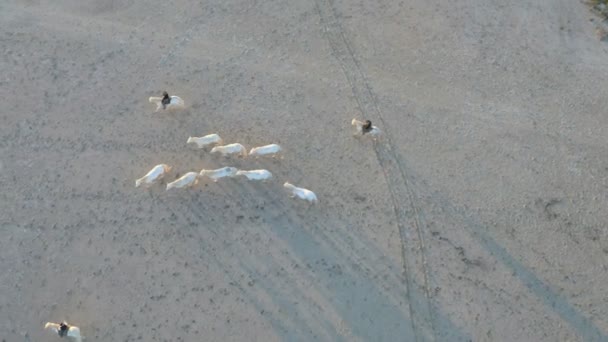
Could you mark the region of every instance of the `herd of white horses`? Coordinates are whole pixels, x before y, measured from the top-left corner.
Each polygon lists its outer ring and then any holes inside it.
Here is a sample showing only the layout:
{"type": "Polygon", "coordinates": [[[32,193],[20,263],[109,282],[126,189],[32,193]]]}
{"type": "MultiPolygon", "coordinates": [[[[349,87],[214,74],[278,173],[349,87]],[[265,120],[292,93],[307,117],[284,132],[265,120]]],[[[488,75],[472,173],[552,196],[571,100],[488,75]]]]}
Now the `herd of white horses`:
{"type": "MultiPolygon", "coordinates": [[[[277,144],[271,144],[252,148],[248,153],[246,148],[241,143],[232,143],[223,145],[223,140],[217,132],[200,137],[189,137],[186,143],[195,145],[200,149],[205,149],[212,147],[209,153],[218,153],[226,157],[233,156],[244,157],[257,157],[268,156],[277,157],[282,151],[282,147],[277,144]]],[[[243,176],[252,181],[267,181],[273,177],[272,173],[266,169],[250,170],[239,170],[229,165],[215,170],[203,169],[199,172],[189,171],[182,176],[166,185],[166,190],[188,188],[198,185],[199,179],[207,177],[216,183],[219,179],[243,176]]],[[[135,182],[136,187],[144,186],[149,187],[161,181],[173,168],[165,164],[157,164],[149,172],[135,182]]],[[[178,96],[170,96],[165,92],[163,97],[150,97],[148,102],[157,104],[156,111],[171,111],[185,109],[185,102],[178,96]]],[[[318,201],[316,194],[308,189],[296,186],[286,181],[283,185],[292,197],[298,198],[314,204],[318,201]]],[[[369,120],[361,121],[354,118],[351,123],[356,129],[358,134],[362,135],[367,134],[376,138],[381,132],[376,126],[372,126],[369,120]]]]}
{"type": "MultiPolygon", "coordinates": [[[[275,158],[282,158],[282,147],[275,143],[251,148],[249,153],[241,143],[232,143],[223,145],[223,140],[217,132],[200,137],[188,137],[186,144],[192,145],[199,149],[207,150],[211,147],[209,154],[220,154],[227,158],[233,156],[244,158],[270,157],[275,158]]],[[[200,179],[206,178],[216,182],[224,178],[243,177],[250,181],[260,181],[265,182],[273,178],[273,174],[266,169],[246,170],[240,170],[231,166],[227,166],[212,170],[204,169],[197,172],[193,171],[187,172],[180,177],[166,184],[166,190],[191,188],[197,185],[200,179]]],[[[148,188],[159,183],[174,169],[166,164],[158,164],[143,176],[135,181],[135,187],[141,187],[148,188]]],[[[185,109],[185,102],[178,96],[169,96],[166,92],[163,97],[150,97],[148,102],[156,104],[156,111],[173,111],[185,109]]],[[[83,338],[80,333],[79,327],[70,325],[66,322],[57,323],[47,322],[44,329],[53,331],[61,337],[66,337],[76,342],[81,342],[83,338]]],[[[313,204],[318,202],[317,196],[313,191],[285,182],[283,186],[292,198],[298,198],[313,204]]],[[[351,123],[356,129],[356,134],[361,136],[368,135],[375,139],[381,134],[381,130],[371,124],[371,121],[353,119],[351,123]]]]}

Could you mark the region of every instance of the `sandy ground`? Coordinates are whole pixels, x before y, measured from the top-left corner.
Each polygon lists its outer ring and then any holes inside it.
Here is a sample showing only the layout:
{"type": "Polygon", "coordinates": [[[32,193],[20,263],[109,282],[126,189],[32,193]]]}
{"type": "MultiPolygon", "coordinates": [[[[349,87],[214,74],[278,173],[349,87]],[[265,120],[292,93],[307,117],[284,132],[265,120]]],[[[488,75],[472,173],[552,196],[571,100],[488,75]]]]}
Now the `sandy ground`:
{"type": "Polygon", "coordinates": [[[89,341],[608,341],[608,221],[607,82],[607,45],[598,41],[588,8],[577,1],[388,0],[368,1],[324,0],[248,1],[241,0],[177,1],[9,0],[0,2],[0,86],[2,97],[0,139],[0,340],[5,341],[59,341],[42,329],[44,322],[66,320],[79,326],[89,341]],[[161,185],[148,190],[134,188],[134,180],[162,161],[175,167],[168,180],[188,171],[232,165],[242,168],[268,168],[276,177],[269,185],[234,179],[200,186],[192,191],[164,192],[161,185]],[[286,149],[284,160],[223,159],[185,146],[186,137],[213,132],[250,147],[278,141],[286,149]],[[189,109],[179,113],[154,113],[146,98],[166,90],[185,99],[189,109]],[[287,197],[280,185],[286,180],[316,191],[321,203],[312,209],[287,197]],[[352,138],[351,118],[369,118],[386,133],[380,142],[352,138]]]}

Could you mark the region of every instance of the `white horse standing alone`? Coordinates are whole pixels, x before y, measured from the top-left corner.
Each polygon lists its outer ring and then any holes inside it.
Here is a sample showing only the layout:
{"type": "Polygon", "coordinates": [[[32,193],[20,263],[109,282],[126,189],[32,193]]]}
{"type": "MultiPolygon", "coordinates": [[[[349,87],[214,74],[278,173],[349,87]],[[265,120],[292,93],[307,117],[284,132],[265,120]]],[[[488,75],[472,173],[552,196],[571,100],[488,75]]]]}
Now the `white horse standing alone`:
{"type": "Polygon", "coordinates": [[[314,204],[318,202],[318,201],[317,197],[315,193],[307,189],[294,186],[294,185],[288,182],[284,182],[284,188],[285,188],[291,193],[291,197],[293,198],[297,197],[304,200],[308,201],[310,204],[314,204]]]}

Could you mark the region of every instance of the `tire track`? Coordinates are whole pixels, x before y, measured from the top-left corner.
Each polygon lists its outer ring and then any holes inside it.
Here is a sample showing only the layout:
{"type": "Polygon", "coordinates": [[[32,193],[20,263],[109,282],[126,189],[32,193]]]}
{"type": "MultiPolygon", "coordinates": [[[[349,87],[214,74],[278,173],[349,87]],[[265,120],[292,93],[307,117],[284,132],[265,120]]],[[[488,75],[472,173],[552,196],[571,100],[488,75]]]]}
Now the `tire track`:
{"type": "Polygon", "coordinates": [[[388,185],[400,235],[403,264],[403,278],[406,283],[409,308],[414,333],[417,341],[435,341],[434,324],[430,299],[430,294],[428,276],[428,268],[426,263],[424,238],[419,210],[415,203],[415,194],[407,182],[408,178],[394,150],[387,124],[384,120],[376,99],[356,58],[342,27],[337,19],[336,11],[329,0],[314,0],[323,28],[324,34],[350,85],[356,101],[365,118],[374,118],[379,120],[385,131],[386,143],[380,142],[374,143],[374,150],[378,161],[383,171],[385,179],[388,185]],[[414,295],[416,283],[414,279],[421,279],[424,286],[423,290],[424,298],[414,295]]]}

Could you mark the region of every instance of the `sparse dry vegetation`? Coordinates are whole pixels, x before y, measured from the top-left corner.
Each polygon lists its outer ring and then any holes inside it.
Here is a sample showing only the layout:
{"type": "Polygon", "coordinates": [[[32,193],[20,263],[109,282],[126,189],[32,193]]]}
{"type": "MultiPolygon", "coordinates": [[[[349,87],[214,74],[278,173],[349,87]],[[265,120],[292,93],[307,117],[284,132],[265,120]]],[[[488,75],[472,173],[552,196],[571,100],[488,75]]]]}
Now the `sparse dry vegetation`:
{"type": "Polygon", "coordinates": [[[599,23],[596,29],[596,35],[600,41],[608,41],[608,31],[605,26],[605,23],[608,18],[608,0],[590,0],[586,2],[592,9],[596,13],[601,16],[603,23],[599,23]]]}
{"type": "Polygon", "coordinates": [[[589,0],[588,3],[593,9],[605,18],[608,18],[608,0],[589,0]]]}

